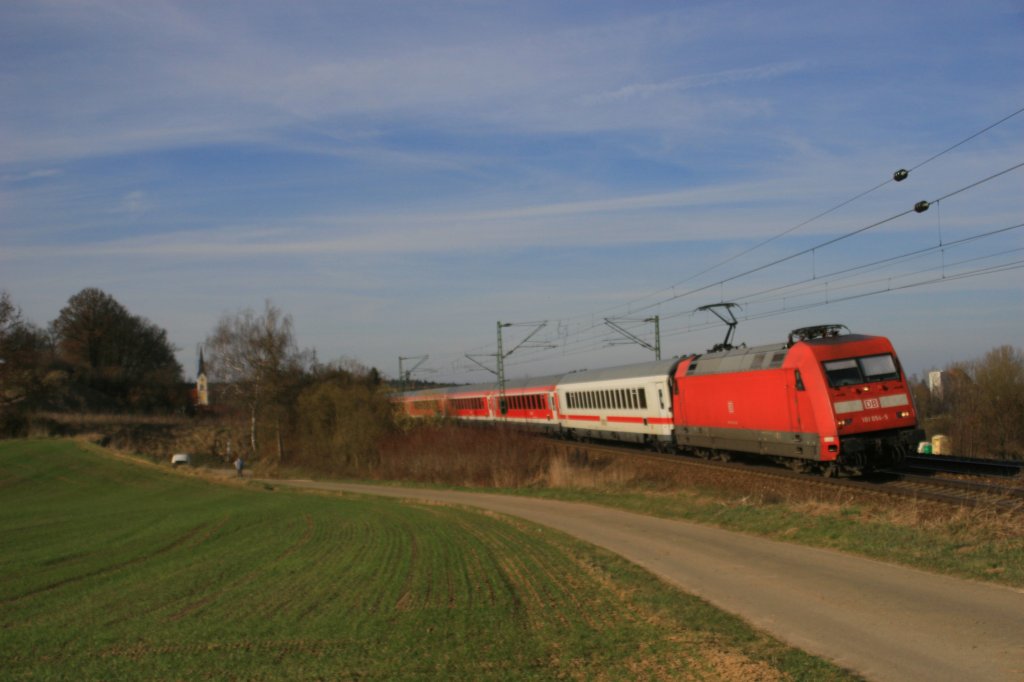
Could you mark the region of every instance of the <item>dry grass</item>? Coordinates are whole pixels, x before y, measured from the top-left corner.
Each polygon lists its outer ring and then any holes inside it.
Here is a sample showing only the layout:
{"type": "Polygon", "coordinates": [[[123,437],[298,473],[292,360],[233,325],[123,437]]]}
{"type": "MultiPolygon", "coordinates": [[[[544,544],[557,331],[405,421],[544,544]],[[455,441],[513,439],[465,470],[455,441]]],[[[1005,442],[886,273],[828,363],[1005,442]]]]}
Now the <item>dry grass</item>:
{"type": "Polygon", "coordinates": [[[392,435],[381,444],[378,462],[359,471],[340,472],[384,480],[407,480],[425,483],[496,488],[533,487],[543,484],[548,464],[555,447],[548,442],[515,430],[486,428],[467,428],[449,424],[422,426],[406,433],[392,435]]]}

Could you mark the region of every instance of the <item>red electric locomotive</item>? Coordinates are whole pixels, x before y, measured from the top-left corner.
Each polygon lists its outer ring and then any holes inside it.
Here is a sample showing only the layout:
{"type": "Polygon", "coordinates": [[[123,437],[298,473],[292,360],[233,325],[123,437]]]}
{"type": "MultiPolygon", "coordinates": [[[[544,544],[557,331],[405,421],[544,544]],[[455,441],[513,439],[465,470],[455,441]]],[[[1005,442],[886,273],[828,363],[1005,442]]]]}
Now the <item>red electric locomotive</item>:
{"type": "Polygon", "coordinates": [[[818,470],[827,475],[863,473],[874,468],[898,464],[922,439],[908,385],[890,342],[885,338],[844,333],[842,325],[828,325],[794,330],[786,344],[732,349],[684,359],[676,368],[673,387],[676,446],[702,456],[726,457],[732,453],[746,453],[773,457],[798,470],[818,470]]]}

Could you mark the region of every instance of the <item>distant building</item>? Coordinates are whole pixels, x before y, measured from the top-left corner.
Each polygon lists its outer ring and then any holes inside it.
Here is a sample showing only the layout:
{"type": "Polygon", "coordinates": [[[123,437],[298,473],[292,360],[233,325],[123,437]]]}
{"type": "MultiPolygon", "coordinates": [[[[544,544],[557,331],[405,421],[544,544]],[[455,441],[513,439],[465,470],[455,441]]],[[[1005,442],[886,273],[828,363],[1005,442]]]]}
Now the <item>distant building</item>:
{"type": "Polygon", "coordinates": [[[931,371],[928,375],[928,388],[930,393],[933,397],[941,399],[943,396],[943,378],[944,372],[940,371],[931,371]]]}

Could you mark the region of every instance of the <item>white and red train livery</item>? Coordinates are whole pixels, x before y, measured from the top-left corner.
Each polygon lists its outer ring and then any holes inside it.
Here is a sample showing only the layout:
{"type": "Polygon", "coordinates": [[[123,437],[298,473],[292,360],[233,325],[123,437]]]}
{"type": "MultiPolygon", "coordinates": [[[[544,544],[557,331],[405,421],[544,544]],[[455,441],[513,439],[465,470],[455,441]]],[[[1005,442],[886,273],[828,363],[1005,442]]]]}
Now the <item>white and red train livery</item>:
{"type": "Polygon", "coordinates": [[[796,329],[785,343],[748,348],[737,348],[661,361],[507,382],[503,397],[496,383],[401,393],[395,398],[411,416],[443,415],[463,421],[504,422],[578,440],[594,439],[633,442],[710,457],[725,457],[737,453],[770,457],[797,469],[836,473],[857,473],[898,463],[922,439],[909,386],[890,341],[883,337],[840,333],[840,325],[796,329]]]}

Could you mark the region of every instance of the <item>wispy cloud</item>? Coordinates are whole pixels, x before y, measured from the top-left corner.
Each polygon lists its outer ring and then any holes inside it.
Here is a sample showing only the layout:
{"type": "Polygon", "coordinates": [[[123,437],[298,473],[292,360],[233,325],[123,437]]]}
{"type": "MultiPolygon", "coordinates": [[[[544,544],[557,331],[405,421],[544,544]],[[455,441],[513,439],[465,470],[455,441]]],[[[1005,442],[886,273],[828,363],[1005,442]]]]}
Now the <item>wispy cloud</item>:
{"type": "Polygon", "coordinates": [[[682,76],[658,82],[626,85],[611,92],[603,93],[585,98],[586,102],[595,104],[612,101],[639,99],[641,100],[668,93],[678,93],[701,88],[708,88],[721,85],[729,85],[749,81],[767,81],[794,73],[806,68],[805,64],[798,62],[788,62],[688,76],[682,76]]]}
{"type": "Polygon", "coordinates": [[[63,173],[62,169],[56,168],[40,168],[17,173],[11,173],[0,175],[0,182],[13,184],[57,177],[63,173]]]}

